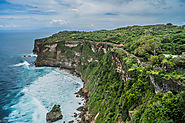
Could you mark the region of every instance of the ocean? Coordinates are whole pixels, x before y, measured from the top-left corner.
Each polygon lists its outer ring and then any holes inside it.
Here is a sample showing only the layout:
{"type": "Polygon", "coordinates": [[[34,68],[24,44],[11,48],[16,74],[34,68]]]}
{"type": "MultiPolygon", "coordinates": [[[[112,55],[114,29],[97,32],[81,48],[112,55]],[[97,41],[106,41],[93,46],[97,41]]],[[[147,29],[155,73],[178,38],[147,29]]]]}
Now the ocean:
{"type": "Polygon", "coordinates": [[[59,68],[45,67],[35,67],[34,62],[37,56],[32,53],[34,43],[34,39],[49,36],[52,32],[0,32],[0,122],[18,123],[22,123],[26,122],[31,123],[46,123],[46,113],[51,110],[54,104],[60,104],[63,116],[63,119],[57,122],[61,122],[65,121],[67,122],[72,120],[77,121],[74,117],[74,112],[78,113],[77,108],[83,104],[83,98],[77,98],[74,93],[83,87],[83,82],[78,78],[70,74],[60,71],[59,68]],[[28,56],[32,57],[24,57],[24,55],[28,56]]]}

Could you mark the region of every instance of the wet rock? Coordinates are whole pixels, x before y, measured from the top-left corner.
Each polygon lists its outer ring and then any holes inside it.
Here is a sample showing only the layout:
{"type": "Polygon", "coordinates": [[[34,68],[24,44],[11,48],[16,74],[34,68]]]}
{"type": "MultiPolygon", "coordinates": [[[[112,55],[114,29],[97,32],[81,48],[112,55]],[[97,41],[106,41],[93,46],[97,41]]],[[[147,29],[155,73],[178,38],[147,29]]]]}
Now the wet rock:
{"type": "Polygon", "coordinates": [[[78,111],[84,111],[84,107],[83,106],[79,106],[81,107],[77,108],[78,111]]]}
{"type": "Polygon", "coordinates": [[[82,116],[81,112],[80,114],[79,112],[79,118],[83,117],[82,116]]]}
{"type": "Polygon", "coordinates": [[[79,93],[77,94],[85,98],[85,100],[88,100],[88,93],[85,89],[81,88],[77,93],[79,93]]]}
{"type": "Polygon", "coordinates": [[[74,113],[74,117],[77,117],[77,113],[74,113]]]}
{"type": "Polygon", "coordinates": [[[74,123],[74,120],[70,121],[68,122],[70,123],[74,123]]]}
{"type": "Polygon", "coordinates": [[[46,119],[47,123],[53,122],[63,118],[63,116],[60,109],[60,105],[54,105],[51,111],[46,114],[46,119]]]}

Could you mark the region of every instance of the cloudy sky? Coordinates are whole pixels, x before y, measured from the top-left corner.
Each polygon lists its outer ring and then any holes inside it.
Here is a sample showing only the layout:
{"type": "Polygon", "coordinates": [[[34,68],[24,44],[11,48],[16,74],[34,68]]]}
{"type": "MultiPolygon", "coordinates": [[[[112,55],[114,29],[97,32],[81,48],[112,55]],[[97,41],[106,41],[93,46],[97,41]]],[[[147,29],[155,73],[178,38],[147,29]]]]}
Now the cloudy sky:
{"type": "Polygon", "coordinates": [[[85,30],[92,29],[108,29],[120,27],[130,25],[140,25],[166,23],[170,22],[174,24],[181,25],[185,25],[185,0],[0,0],[0,30],[28,30],[56,28],[61,28],[77,30],[83,29],[85,30]]]}

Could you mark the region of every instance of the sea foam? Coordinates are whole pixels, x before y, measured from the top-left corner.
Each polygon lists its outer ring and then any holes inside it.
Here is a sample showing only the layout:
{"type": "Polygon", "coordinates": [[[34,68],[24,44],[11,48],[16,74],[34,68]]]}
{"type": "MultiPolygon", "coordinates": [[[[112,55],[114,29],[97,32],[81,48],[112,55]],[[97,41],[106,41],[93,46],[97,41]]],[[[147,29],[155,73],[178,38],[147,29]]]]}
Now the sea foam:
{"type": "Polygon", "coordinates": [[[54,104],[60,104],[63,116],[63,119],[57,122],[60,122],[73,120],[77,123],[77,119],[74,118],[74,112],[79,112],[75,110],[79,107],[79,103],[83,104],[83,102],[81,98],[76,98],[75,94],[73,94],[79,90],[79,89],[83,87],[83,85],[82,81],[78,78],[71,75],[67,73],[62,72],[58,69],[54,69],[54,70],[47,74],[38,78],[37,80],[33,81],[30,85],[25,87],[19,94],[22,95],[18,101],[18,103],[12,106],[11,107],[12,111],[9,116],[10,117],[4,118],[10,122],[16,123],[19,122],[30,122],[37,123],[42,122],[42,123],[46,122],[46,113],[50,110],[51,110],[54,104]]]}
{"type": "Polygon", "coordinates": [[[20,66],[25,66],[23,65],[28,66],[31,65],[26,61],[24,61],[24,62],[13,65],[17,67],[20,66]]]}

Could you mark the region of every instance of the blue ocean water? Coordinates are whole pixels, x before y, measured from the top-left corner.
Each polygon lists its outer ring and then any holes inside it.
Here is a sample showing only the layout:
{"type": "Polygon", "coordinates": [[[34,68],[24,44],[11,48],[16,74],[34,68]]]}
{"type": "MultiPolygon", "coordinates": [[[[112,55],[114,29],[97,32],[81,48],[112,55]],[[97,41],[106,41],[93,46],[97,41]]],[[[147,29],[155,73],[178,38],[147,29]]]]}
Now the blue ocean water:
{"type": "Polygon", "coordinates": [[[76,98],[74,93],[78,91],[83,85],[82,81],[78,78],[67,73],[61,72],[58,68],[44,67],[35,67],[34,62],[37,56],[32,54],[32,51],[34,43],[34,39],[47,36],[52,33],[48,32],[23,32],[0,32],[0,119],[11,123],[21,123],[25,122],[36,123],[42,123],[46,122],[46,113],[51,109],[54,104],[60,104],[63,116],[63,119],[57,122],[69,121],[72,120],[78,121],[73,116],[79,106],[79,103],[83,104],[82,98],[76,98]],[[29,55],[32,57],[24,57],[24,55],[29,55]]]}

